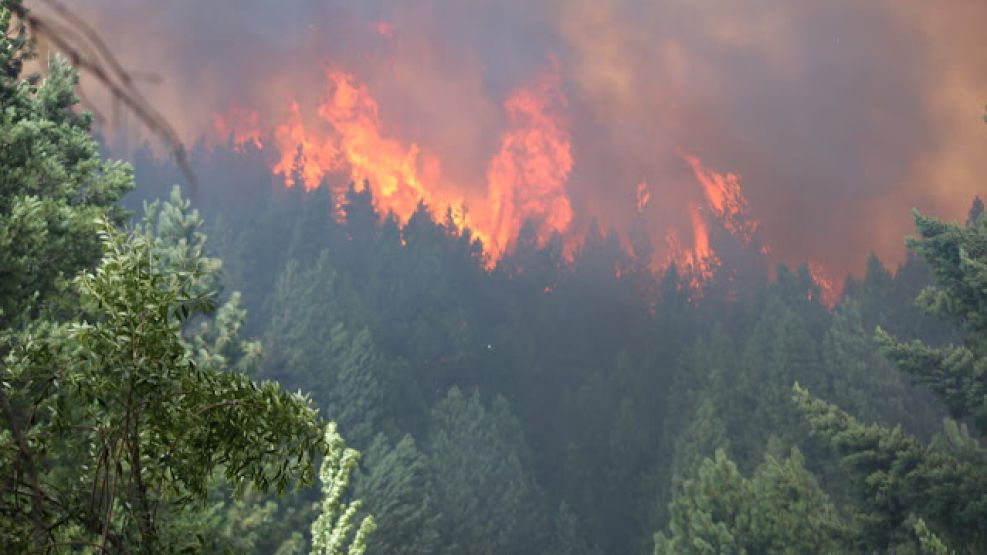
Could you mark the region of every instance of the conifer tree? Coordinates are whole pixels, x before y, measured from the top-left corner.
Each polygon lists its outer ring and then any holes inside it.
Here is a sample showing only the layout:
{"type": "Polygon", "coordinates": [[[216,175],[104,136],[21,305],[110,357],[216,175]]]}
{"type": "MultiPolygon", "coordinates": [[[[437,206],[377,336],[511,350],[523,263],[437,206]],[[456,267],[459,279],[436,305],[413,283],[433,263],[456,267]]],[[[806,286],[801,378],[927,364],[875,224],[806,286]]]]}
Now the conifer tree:
{"type": "Polygon", "coordinates": [[[982,200],[979,196],[976,196],[971,205],[966,222],[967,227],[972,227],[976,225],[984,213],[984,204],[982,200]]]}
{"type": "Polygon", "coordinates": [[[428,446],[436,494],[436,502],[443,515],[443,538],[452,553],[492,554],[505,552],[528,553],[535,547],[527,533],[532,533],[535,496],[524,463],[524,446],[518,422],[511,414],[505,400],[498,398],[489,409],[482,404],[478,392],[468,396],[454,387],[434,408],[428,446]]]}
{"type": "Polygon", "coordinates": [[[591,545],[585,536],[585,531],[576,515],[563,500],[560,504],[555,517],[552,542],[547,555],[598,555],[602,552],[595,546],[591,545]]]}
{"type": "Polygon", "coordinates": [[[93,116],[73,110],[78,101],[74,89],[79,77],[59,55],[48,59],[46,77],[21,75],[25,63],[34,57],[24,23],[13,19],[10,11],[0,4],[0,179],[0,330],[22,326],[29,320],[43,314],[63,316],[76,308],[76,291],[66,284],[80,269],[93,267],[100,257],[97,218],[103,217],[117,224],[122,223],[127,213],[115,204],[127,192],[133,188],[132,171],[125,163],[101,161],[97,143],[88,135],[93,116]]]}
{"type": "MultiPolygon", "coordinates": [[[[258,384],[214,364],[219,355],[197,358],[180,334],[189,319],[213,308],[216,298],[208,291],[215,267],[179,264],[145,228],[127,234],[117,229],[125,214],[115,203],[133,185],[129,166],[101,161],[97,144],[88,134],[90,115],[74,113],[76,74],[58,58],[51,59],[46,80],[19,75],[30,54],[23,22],[13,22],[6,2],[0,3],[0,267],[0,531],[0,550],[11,553],[92,550],[104,552],[156,552],[200,548],[199,538],[175,534],[190,503],[203,501],[218,471],[235,487],[282,491],[289,483],[311,481],[322,440],[318,417],[306,397],[284,393],[276,384],[258,384]]],[[[231,340],[237,334],[231,327],[221,335],[231,340]]],[[[239,314],[230,313],[224,325],[233,324],[239,314]]]]}
{"type": "Polygon", "coordinates": [[[713,458],[705,460],[699,468],[697,476],[684,482],[679,493],[670,504],[669,536],[659,532],[655,537],[655,555],[772,554],[800,554],[845,552],[849,546],[842,541],[844,526],[830,500],[805,468],[801,454],[795,449],[784,461],[768,455],[750,478],[745,478],[721,448],[713,458]]]}
{"type": "Polygon", "coordinates": [[[354,490],[357,497],[365,502],[367,510],[372,513],[379,528],[368,541],[368,548],[371,553],[406,554],[435,553],[440,551],[440,515],[433,499],[434,486],[427,456],[418,449],[413,438],[407,434],[392,446],[382,434],[366,452],[366,473],[358,476],[354,490]]]}
{"type": "MultiPolygon", "coordinates": [[[[140,229],[154,236],[154,252],[164,265],[178,272],[191,272],[202,276],[195,284],[195,296],[218,297],[222,291],[221,280],[222,260],[208,256],[208,240],[199,211],[191,207],[191,202],[182,196],[180,188],[176,185],[172,188],[169,199],[165,202],[156,201],[146,206],[140,229]]],[[[263,353],[260,342],[241,339],[240,335],[246,318],[246,311],[242,306],[240,293],[234,290],[225,303],[217,309],[213,318],[202,318],[188,326],[184,335],[199,365],[233,369],[250,374],[255,374],[263,353]]]]}
{"type": "MultiPolygon", "coordinates": [[[[967,433],[965,425],[947,421],[944,432],[928,445],[898,429],[864,425],[836,407],[812,397],[796,385],[795,399],[817,435],[827,439],[857,476],[858,487],[865,514],[864,523],[869,545],[880,548],[916,544],[915,530],[910,524],[916,517],[947,545],[965,552],[987,551],[987,535],[982,524],[987,520],[987,451],[967,433]]],[[[879,328],[876,336],[884,354],[900,369],[934,392],[954,417],[970,420],[982,436],[987,428],[987,308],[987,221],[980,217],[966,228],[914,213],[920,237],[908,241],[910,246],[926,259],[932,270],[936,282],[920,294],[917,302],[922,308],[954,322],[966,333],[961,345],[934,346],[915,340],[901,343],[879,328]]]]}
{"type": "Polygon", "coordinates": [[[328,413],[352,441],[359,446],[368,446],[372,440],[375,432],[384,430],[384,401],[383,378],[378,374],[384,369],[386,362],[379,354],[371,338],[369,329],[365,328],[355,335],[348,334],[340,323],[333,331],[330,339],[328,369],[324,379],[329,380],[328,403],[328,413]]]}

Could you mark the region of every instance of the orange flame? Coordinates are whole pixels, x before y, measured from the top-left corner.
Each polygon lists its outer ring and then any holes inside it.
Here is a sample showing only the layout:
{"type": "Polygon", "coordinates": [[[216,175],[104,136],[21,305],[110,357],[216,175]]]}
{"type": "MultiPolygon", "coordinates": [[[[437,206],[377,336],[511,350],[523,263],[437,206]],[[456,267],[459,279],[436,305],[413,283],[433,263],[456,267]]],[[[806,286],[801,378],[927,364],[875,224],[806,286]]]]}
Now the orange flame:
{"type": "MultiPolygon", "coordinates": [[[[271,170],[291,188],[299,177],[307,191],[318,187],[327,174],[346,170],[359,190],[364,182],[370,184],[375,205],[382,215],[392,213],[406,223],[422,201],[434,213],[451,214],[454,225],[461,229],[468,227],[483,242],[491,264],[511,246],[525,221],[530,220],[536,224],[540,241],[546,241],[553,232],[566,232],[572,220],[572,211],[565,188],[572,166],[571,141],[561,114],[567,100],[560,89],[557,66],[529,86],[520,89],[504,102],[508,128],[502,133],[499,149],[487,168],[487,198],[480,199],[481,209],[476,215],[466,212],[468,199],[444,182],[439,158],[425,151],[414,142],[406,144],[384,133],[377,103],[365,86],[352,75],[336,69],[327,69],[328,93],[318,107],[317,114],[328,125],[316,128],[305,124],[298,103],[292,102],[287,121],[276,127],[274,134],[279,157],[271,170]]],[[[346,186],[339,184],[332,188],[338,207],[346,186]]]]}
{"type": "Polygon", "coordinates": [[[319,186],[324,176],[331,170],[341,169],[341,159],[337,146],[332,139],[312,136],[306,129],[302,121],[299,105],[293,101],[290,106],[288,121],[276,127],[274,133],[275,143],[279,151],[279,159],[272,169],[273,174],[282,176],[287,187],[294,187],[297,173],[300,177],[306,190],[312,190],[319,186]]]}
{"type": "Polygon", "coordinates": [[[533,87],[521,89],[503,103],[511,128],[502,135],[499,152],[487,170],[489,221],[484,222],[490,242],[488,248],[497,257],[511,246],[525,220],[532,219],[538,227],[538,238],[544,242],[553,231],[565,232],[572,221],[573,213],[565,188],[573,163],[570,137],[558,110],[565,107],[567,101],[560,88],[557,68],[543,76],[533,87]]]}
{"type": "Polygon", "coordinates": [[[703,188],[708,205],[721,220],[725,228],[732,234],[748,243],[752,240],[758,223],[748,218],[749,208],[740,186],[740,177],[733,173],[722,174],[712,170],[704,169],[698,157],[686,154],[681,154],[682,158],[689,164],[697,180],[703,188]]]}
{"type": "Polygon", "coordinates": [[[223,142],[232,138],[234,150],[242,152],[245,144],[249,142],[259,149],[263,148],[263,143],[261,139],[260,116],[257,111],[244,108],[234,102],[225,114],[214,114],[212,118],[213,129],[223,142]]]}
{"type": "Polygon", "coordinates": [[[318,115],[333,127],[338,139],[338,147],[350,170],[350,177],[359,189],[365,179],[370,185],[376,202],[383,212],[393,211],[401,221],[408,221],[420,201],[432,206],[433,201],[430,189],[426,188],[425,183],[437,184],[440,176],[438,160],[432,156],[422,155],[418,146],[413,143],[407,146],[394,139],[384,136],[377,103],[369,94],[366,86],[357,82],[354,77],[341,71],[329,70],[327,74],[332,92],[319,106],[318,115]]]}
{"type": "MultiPolygon", "coordinates": [[[[498,147],[486,167],[486,190],[474,183],[446,183],[440,158],[414,142],[400,139],[399,130],[385,128],[377,101],[355,76],[332,66],[326,70],[326,93],[312,114],[306,114],[297,102],[291,102],[286,119],[274,128],[272,142],[277,155],[271,170],[288,188],[300,183],[307,191],[319,187],[329,176],[340,178],[331,186],[336,208],[340,208],[349,180],[359,189],[369,183],[376,210],[383,216],[393,214],[404,224],[423,202],[434,215],[450,214],[453,225],[460,230],[467,228],[483,243],[489,266],[512,248],[524,223],[531,220],[542,245],[556,232],[566,238],[565,253],[572,253],[578,240],[570,235],[574,214],[566,188],[573,166],[572,142],[564,113],[568,102],[561,85],[558,63],[554,63],[530,84],[517,90],[503,102],[506,127],[501,133],[498,147]]],[[[748,217],[749,209],[737,175],[704,169],[698,157],[679,153],[692,170],[704,193],[704,202],[688,204],[692,243],[684,247],[673,229],[665,237],[672,250],[670,258],[679,264],[697,293],[721,262],[710,243],[709,218],[716,218],[731,233],[750,243],[757,224],[748,217]]],[[[225,116],[215,116],[217,132],[229,132],[240,145],[250,142],[263,148],[257,113],[233,106],[225,116]]],[[[643,214],[653,193],[646,182],[639,183],[635,193],[636,209],[643,214]]]]}
{"type": "Polygon", "coordinates": [[[710,244],[707,224],[700,211],[699,207],[694,204],[690,203],[689,210],[693,236],[693,244],[691,249],[687,249],[682,246],[675,231],[670,229],[666,238],[673,254],[673,260],[680,268],[683,274],[688,276],[691,287],[695,292],[700,292],[704,283],[712,278],[714,268],[719,265],[720,261],[710,244]]]}
{"type": "MultiPolygon", "coordinates": [[[[829,272],[820,264],[814,261],[809,261],[808,268],[813,281],[819,288],[820,292],[819,301],[825,306],[830,309],[834,308],[842,294],[842,288],[838,285],[836,280],[830,276],[829,272]]],[[[814,299],[811,291],[808,297],[810,301],[814,299]]]]}
{"type": "Polygon", "coordinates": [[[642,213],[650,200],[650,191],[646,182],[642,182],[638,184],[636,191],[636,204],[638,213],[642,213]]]}

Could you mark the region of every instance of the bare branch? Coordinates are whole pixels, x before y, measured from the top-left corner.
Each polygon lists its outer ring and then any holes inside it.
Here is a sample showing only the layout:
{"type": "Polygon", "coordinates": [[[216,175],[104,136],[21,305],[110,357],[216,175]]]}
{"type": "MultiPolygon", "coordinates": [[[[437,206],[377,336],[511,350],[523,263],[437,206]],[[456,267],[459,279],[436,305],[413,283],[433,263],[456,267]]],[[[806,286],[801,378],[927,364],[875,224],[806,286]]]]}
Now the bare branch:
{"type": "Polygon", "coordinates": [[[113,97],[133,112],[144,125],[165,142],[171,151],[176,163],[195,194],[198,182],[189,164],[184,144],[169,122],[143,95],[135,85],[137,79],[153,82],[160,82],[160,76],[146,73],[133,74],[125,69],[97,32],[75,13],[58,0],[37,0],[53,10],[55,14],[63,19],[64,24],[46,17],[39,16],[17,3],[10,3],[9,8],[19,19],[25,23],[35,37],[44,39],[70,59],[76,68],[89,74],[106,87],[113,97]]]}

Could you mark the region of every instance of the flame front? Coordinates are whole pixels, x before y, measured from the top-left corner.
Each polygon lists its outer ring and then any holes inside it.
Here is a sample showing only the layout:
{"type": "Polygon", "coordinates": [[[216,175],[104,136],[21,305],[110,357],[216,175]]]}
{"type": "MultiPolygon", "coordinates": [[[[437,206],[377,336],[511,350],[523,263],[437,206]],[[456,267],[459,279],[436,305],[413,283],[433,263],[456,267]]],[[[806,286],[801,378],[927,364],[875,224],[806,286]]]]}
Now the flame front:
{"type": "MultiPolygon", "coordinates": [[[[567,254],[579,241],[572,226],[575,217],[567,186],[575,161],[566,115],[568,101],[561,85],[558,64],[554,62],[527,85],[516,90],[502,103],[504,127],[486,166],[485,183],[453,183],[443,174],[440,156],[415,141],[403,140],[401,130],[385,126],[379,105],[367,86],[348,72],[332,67],[326,70],[326,92],[313,113],[306,113],[297,101],[290,102],[285,119],[274,127],[272,174],[281,177],[288,188],[300,183],[307,191],[329,184],[339,216],[349,181],[358,189],[369,185],[375,207],[381,215],[392,214],[404,224],[422,204],[439,220],[449,215],[451,223],[461,231],[467,229],[483,243],[489,267],[513,247],[523,225],[530,222],[541,245],[557,232],[565,239],[567,254]]],[[[697,294],[722,263],[711,241],[711,223],[750,246],[759,225],[750,213],[737,173],[723,173],[704,167],[698,156],[678,151],[677,156],[686,162],[699,188],[694,199],[686,203],[692,243],[683,243],[676,228],[666,229],[665,241],[670,250],[665,259],[678,265],[697,294]]],[[[214,116],[215,131],[230,138],[239,151],[249,142],[262,149],[265,143],[258,113],[234,104],[225,114],[214,116]]],[[[818,265],[813,265],[813,276],[822,291],[822,301],[831,307],[839,293],[818,265]]],[[[637,213],[643,214],[653,195],[650,184],[640,181],[634,194],[637,213]]],[[[760,252],[770,252],[766,244],[760,252]]]]}
{"type": "Polygon", "coordinates": [[[715,171],[705,169],[698,157],[683,153],[682,158],[688,163],[693,172],[696,179],[701,185],[709,206],[721,220],[725,228],[735,236],[749,243],[757,227],[756,223],[748,218],[749,207],[741,189],[739,176],[733,173],[722,174],[715,171]]]}
{"type": "MultiPolygon", "coordinates": [[[[421,201],[432,207],[438,204],[450,204],[450,199],[437,203],[426,183],[437,185],[441,179],[438,158],[423,153],[416,143],[405,145],[399,141],[383,134],[377,102],[371,97],[365,85],[358,83],[352,75],[332,69],[327,74],[331,93],[319,106],[318,115],[331,126],[337,137],[338,148],[350,172],[350,178],[359,189],[365,181],[370,184],[374,198],[383,213],[392,212],[402,221],[407,221],[421,201]]],[[[337,186],[336,191],[342,193],[341,188],[337,186]]]]}
{"type": "Polygon", "coordinates": [[[537,226],[539,239],[545,241],[552,232],[565,232],[572,222],[573,212],[565,188],[573,163],[570,138],[559,111],[565,107],[566,99],[560,90],[557,70],[544,75],[533,87],[522,89],[509,98],[504,105],[511,127],[502,135],[499,152],[490,164],[487,174],[488,190],[488,221],[477,219],[489,240],[487,247],[494,256],[498,256],[511,246],[525,220],[531,219],[537,226]]]}
{"type": "Polygon", "coordinates": [[[720,262],[710,244],[707,223],[696,204],[689,204],[689,213],[693,238],[692,248],[686,248],[681,244],[677,234],[674,230],[670,230],[666,238],[673,254],[673,260],[687,278],[693,290],[697,292],[701,291],[703,284],[712,278],[714,269],[720,262]]]}
{"type": "Polygon", "coordinates": [[[298,103],[292,100],[289,113],[288,121],[276,127],[274,133],[276,146],[279,152],[279,159],[272,169],[273,174],[282,176],[287,187],[294,187],[299,177],[307,191],[318,187],[327,173],[341,168],[341,158],[336,142],[331,138],[315,136],[305,128],[298,103]]]}
{"type": "MultiPolygon", "coordinates": [[[[529,86],[517,90],[503,104],[508,127],[502,134],[498,150],[487,167],[486,198],[470,198],[460,191],[470,189],[445,182],[439,157],[413,142],[405,143],[385,131],[377,102],[353,75],[337,69],[326,70],[327,92],[316,112],[323,125],[307,125],[298,102],[291,103],[287,121],[275,127],[274,142],[279,155],[271,171],[291,188],[299,179],[307,191],[319,187],[328,175],[344,171],[359,190],[368,182],[376,208],[382,214],[392,214],[405,223],[422,202],[435,215],[452,214],[453,223],[460,229],[467,228],[484,243],[491,264],[511,246],[525,221],[534,221],[542,242],[555,232],[565,233],[573,219],[572,210],[565,188],[573,163],[570,138],[561,113],[567,102],[560,88],[557,68],[553,66],[529,86]]],[[[340,207],[347,184],[341,179],[332,186],[336,204],[340,207]]]]}

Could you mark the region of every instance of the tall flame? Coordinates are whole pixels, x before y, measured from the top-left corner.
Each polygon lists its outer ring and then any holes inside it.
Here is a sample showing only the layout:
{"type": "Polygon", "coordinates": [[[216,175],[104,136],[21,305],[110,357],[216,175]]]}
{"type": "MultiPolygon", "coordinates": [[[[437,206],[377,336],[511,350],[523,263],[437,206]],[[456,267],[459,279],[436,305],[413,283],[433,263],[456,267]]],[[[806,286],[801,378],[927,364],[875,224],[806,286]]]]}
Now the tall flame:
{"type": "Polygon", "coordinates": [[[691,248],[685,248],[681,243],[676,232],[671,229],[665,238],[673,253],[673,261],[679,266],[684,275],[686,275],[694,291],[701,291],[703,284],[712,278],[714,268],[721,263],[710,244],[707,223],[696,204],[690,203],[689,212],[693,238],[693,244],[691,248]]]}
{"type": "MultiPolygon", "coordinates": [[[[486,167],[485,183],[449,183],[438,156],[416,142],[400,139],[400,130],[385,127],[378,103],[367,86],[353,75],[333,66],[326,70],[326,92],[313,114],[305,113],[297,101],[290,102],[285,120],[274,128],[270,142],[261,130],[259,113],[235,104],[224,114],[214,116],[214,131],[231,139],[239,151],[249,142],[261,149],[268,141],[276,152],[271,171],[282,178],[288,188],[299,184],[309,191],[329,182],[338,210],[351,180],[358,190],[369,184],[376,210],[383,215],[393,214],[404,224],[422,203],[436,216],[450,215],[452,224],[461,230],[467,228],[483,243],[489,266],[512,249],[523,225],[532,222],[539,242],[545,243],[555,232],[563,235],[569,249],[579,240],[571,235],[574,211],[566,188],[574,163],[566,113],[568,100],[561,87],[558,64],[554,63],[527,85],[516,90],[502,103],[505,127],[486,167]]],[[[752,217],[737,174],[706,169],[698,156],[679,152],[678,156],[687,163],[703,194],[687,205],[692,243],[681,242],[677,230],[669,229],[665,239],[672,252],[666,259],[680,267],[693,289],[699,293],[722,262],[710,241],[711,223],[750,245],[759,224],[752,217]]],[[[810,266],[824,303],[832,307],[840,293],[818,264],[810,266]]],[[[643,214],[651,199],[651,187],[642,181],[635,190],[636,211],[643,214]]]]}
{"type": "MultiPolygon", "coordinates": [[[[526,221],[533,221],[543,242],[554,232],[566,232],[572,220],[572,211],[565,187],[573,164],[569,134],[561,114],[567,101],[560,87],[557,66],[553,66],[532,84],[515,92],[503,104],[508,127],[501,136],[499,148],[489,164],[486,174],[486,198],[470,199],[444,181],[440,159],[413,142],[405,143],[385,132],[378,105],[365,84],[360,83],[353,75],[331,67],[326,73],[328,91],[316,110],[323,126],[307,125],[297,101],[291,104],[287,121],[275,127],[274,140],[279,156],[271,171],[292,188],[299,178],[307,191],[319,187],[328,174],[345,171],[358,189],[368,182],[377,208],[382,214],[393,213],[402,222],[407,221],[422,202],[435,214],[450,213],[459,229],[467,227],[483,242],[492,262],[509,248],[526,221]],[[481,208],[474,214],[465,210],[471,199],[481,208]]],[[[345,183],[338,183],[332,188],[338,207],[346,190],[345,183]]]]}
{"type": "Polygon", "coordinates": [[[748,218],[749,208],[740,186],[740,177],[733,173],[722,174],[712,170],[708,170],[703,167],[700,159],[694,155],[682,154],[682,158],[689,164],[697,180],[703,189],[708,205],[721,220],[725,228],[732,234],[748,243],[752,240],[758,224],[748,218]]]}
{"type": "Polygon", "coordinates": [[[368,182],[379,206],[395,213],[401,221],[406,221],[412,214],[420,201],[433,206],[431,190],[426,186],[426,182],[435,185],[440,179],[440,170],[437,158],[422,153],[417,144],[413,143],[406,146],[399,141],[383,134],[377,102],[371,97],[366,86],[357,82],[353,76],[339,70],[328,70],[327,74],[331,92],[319,106],[318,115],[333,128],[337,137],[339,150],[350,171],[350,177],[359,189],[364,181],[368,182]]]}
{"type": "Polygon", "coordinates": [[[326,174],[331,170],[339,170],[343,165],[336,142],[331,138],[315,136],[305,128],[298,103],[291,101],[288,121],[277,126],[274,132],[275,144],[279,152],[279,159],[272,169],[273,174],[282,176],[287,187],[293,187],[296,183],[296,172],[300,177],[305,190],[310,190],[317,188],[326,174]]]}
{"type": "Polygon", "coordinates": [[[565,232],[572,221],[573,213],[565,188],[573,163],[570,137],[559,111],[565,107],[567,101],[559,86],[559,75],[556,70],[546,73],[533,87],[520,89],[503,104],[511,127],[501,137],[499,152],[491,162],[487,172],[490,220],[480,222],[489,234],[489,249],[496,256],[511,246],[525,220],[532,219],[537,225],[539,238],[544,241],[552,231],[565,232]]]}

